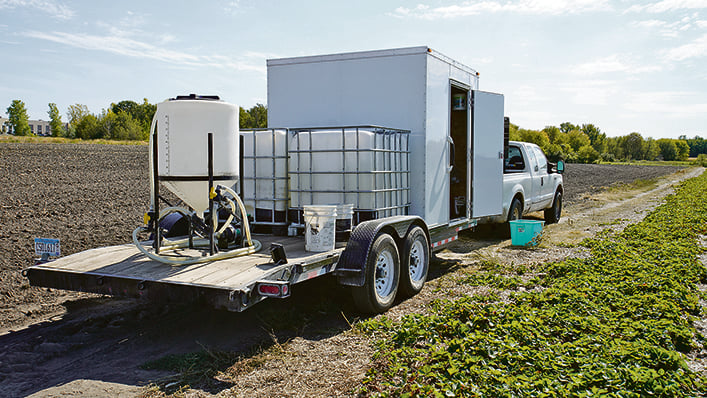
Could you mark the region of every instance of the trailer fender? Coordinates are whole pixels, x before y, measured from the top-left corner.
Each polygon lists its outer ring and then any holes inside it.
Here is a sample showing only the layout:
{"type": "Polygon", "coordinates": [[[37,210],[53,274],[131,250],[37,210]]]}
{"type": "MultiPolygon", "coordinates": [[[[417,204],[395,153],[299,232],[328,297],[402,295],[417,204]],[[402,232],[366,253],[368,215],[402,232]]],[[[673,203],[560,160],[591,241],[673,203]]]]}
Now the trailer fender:
{"type": "Polygon", "coordinates": [[[352,232],[346,247],[340,257],[334,274],[341,285],[362,287],[365,283],[365,264],[372,244],[381,233],[387,233],[392,236],[400,253],[405,236],[412,226],[416,225],[421,227],[427,235],[429,241],[429,231],[425,222],[419,216],[395,216],[363,222],[357,225],[352,232]]]}

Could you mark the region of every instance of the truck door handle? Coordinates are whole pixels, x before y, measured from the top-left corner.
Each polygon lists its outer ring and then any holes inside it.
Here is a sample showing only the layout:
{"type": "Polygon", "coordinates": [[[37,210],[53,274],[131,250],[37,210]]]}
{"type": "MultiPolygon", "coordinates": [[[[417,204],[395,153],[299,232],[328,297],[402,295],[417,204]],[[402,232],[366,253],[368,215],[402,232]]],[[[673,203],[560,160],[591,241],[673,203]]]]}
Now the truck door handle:
{"type": "Polygon", "coordinates": [[[541,177],[541,186],[545,185],[544,184],[544,177],[541,177]]]}
{"type": "Polygon", "coordinates": [[[453,140],[451,136],[447,136],[447,140],[449,144],[449,149],[450,153],[449,158],[450,156],[450,164],[449,164],[447,172],[451,172],[455,165],[455,145],[453,140]]]}

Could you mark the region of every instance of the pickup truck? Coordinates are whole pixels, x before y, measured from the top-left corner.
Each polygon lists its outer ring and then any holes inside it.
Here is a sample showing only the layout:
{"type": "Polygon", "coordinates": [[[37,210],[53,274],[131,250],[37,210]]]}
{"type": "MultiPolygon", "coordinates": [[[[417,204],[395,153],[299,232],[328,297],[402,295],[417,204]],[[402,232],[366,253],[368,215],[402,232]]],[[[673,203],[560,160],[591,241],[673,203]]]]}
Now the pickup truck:
{"type": "Polygon", "coordinates": [[[544,211],[544,219],[547,224],[559,222],[562,210],[564,162],[560,161],[555,164],[549,162],[540,147],[535,144],[525,142],[509,141],[508,152],[504,162],[503,191],[503,211],[502,215],[492,218],[492,222],[504,222],[522,218],[523,215],[533,212],[544,211]]]}

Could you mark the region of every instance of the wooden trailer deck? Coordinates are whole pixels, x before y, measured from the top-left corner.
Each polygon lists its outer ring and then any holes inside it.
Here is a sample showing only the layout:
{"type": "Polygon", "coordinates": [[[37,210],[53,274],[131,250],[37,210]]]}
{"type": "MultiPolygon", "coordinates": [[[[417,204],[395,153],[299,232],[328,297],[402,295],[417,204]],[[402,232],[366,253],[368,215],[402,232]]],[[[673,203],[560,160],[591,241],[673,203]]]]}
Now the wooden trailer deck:
{"type": "MultiPolygon", "coordinates": [[[[254,234],[253,239],[260,241],[262,245],[260,252],[245,256],[183,266],[174,266],[149,259],[132,244],[97,248],[74,254],[30,267],[24,271],[32,285],[128,297],[144,297],[152,299],[175,299],[181,301],[192,299],[206,300],[213,305],[235,311],[241,311],[265,298],[253,292],[258,281],[275,281],[287,286],[286,297],[291,285],[333,271],[345,244],[338,244],[336,250],[320,253],[305,252],[303,237],[282,237],[254,234]],[[287,264],[273,264],[269,250],[271,243],[281,243],[286,250],[287,264]]],[[[183,255],[200,255],[198,250],[184,250],[183,255]]]]}

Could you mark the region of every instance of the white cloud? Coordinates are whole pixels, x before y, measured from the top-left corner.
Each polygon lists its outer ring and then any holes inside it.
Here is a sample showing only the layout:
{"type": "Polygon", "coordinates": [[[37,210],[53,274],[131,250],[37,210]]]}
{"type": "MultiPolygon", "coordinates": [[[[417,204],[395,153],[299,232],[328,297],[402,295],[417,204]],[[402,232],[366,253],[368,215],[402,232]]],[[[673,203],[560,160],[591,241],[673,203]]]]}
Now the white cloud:
{"type": "Polygon", "coordinates": [[[57,19],[66,20],[73,18],[75,16],[75,12],[70,8],[62,3],[51,0],[0,0],[0,9],[29,8],[37,9],[46,13],[57,19]]]}
{"type": "Polygon", "coordinates": [[[488,1],[466,1],[451,6],[431,7],[425,4],[419,4],[414,8],[400,7],[388,14],[398,18],[414,18],[432,20],[456,18],[482,14],[503,12],[536,15],[555,15],[578,14],[586,12],[613,10],[608,0],[519,0],[510,2],[488,1]]]}
{"type": "Polygon", "coordinates": [[[695,21],[695,25],[700,28],[707,28],[707,20],[697,20],[699,21],[695,21]]]}
{"type": "Polygon", "coordinates": [[[644,21],[635,21],[630,24],[634,27],[645,28],[655,28],[664,27],[667,23],[667,22],[659,20],[646,20],[644,21]]]}
{"type": "Polygon", "coordinates": [[[160,44],[166,44],[174,42],[177,40],[176,36],[175,36],[171,34],[162,34],[157,37],[160,44]]]}
{"type": "Polygon", "coordinates": [[[242,0],[226,0],[224,3],[224,11],[230,14],[234,15],[239,14],[252,7],[242,0]]]}
{"type": "Polygon", "coordinates": [[[588,76],[606,73],[622,72],[628,74],[634,75],[635,74],[655,72],[659,71],[663,68],[657,65],[643,65],[632,60],[630,56],[623,56],[615,54],[573,66],[573,73],[579,75],[588,76]]]}
{"type": "Polygon", "coordinates": [[[67,45],[88,50],[98,50],[126,56],[162,60],[168,62],[174,62],[181,63],[198,61],[198,57],[182,52],[161,49],[149,44],[121,36],[103,36],[84,34],[77,34],[62,32],[47,33],[35,31],[29,31],[22,34],[25,36],[67,45]]]}
{"type": "Polygon", "coordinates": [[[265,60],[265,59],[278,58],[282,58],[283,56],[279,54],[273,53],[262,52],[250,51],[246,51],[243,55],[244,57],[249,58],[255,58],[265,60]]]}
{"type": "Polygon", "coordinates": [[[697,99],[701,97],[700,93],[696,93],[676,91],[653,91],[649,92],[639,92],[629,93],[623,105],[626,110],[641,114],[659,114],[663,117],[668,118],[682,118],[687,117],[692,118],[696,115],[703,114],[707,114],[707,102],[700,103],[697,99]]]}
{"type": "Polygon", "coordinates": [[[700,23],[703,22],[696,19],[699,15],[696,13],[691,16],[686,16],[677,21],[671,22],[653,19],[641,21],[634,21],[629,24],[633,27],[647,29],[657,29],[661,36],[673,38],[679,37],[681,32],[684,32],[695,26],[701,27],[700,23]]]}
{"type": "Polygon", "coordinates": [[[657,2],[641,5],[634,5],[628,8],[625,12],[638,12],[661,13],[670,11],[703,9],[707,8],[707,0],[664,0],[657,2]]]}
{"type": "Polygon", "coordinates": [[[241,61],[220,55],[213,56],[195,55],[184,52],[170,50],[123,36],[105,36],[59,32],[47,33],[35,31],[23,32],[24,36],[66,45],[87,50],[107,52],[123,56],[161,61],[176,65],[194,67],[201,67],[205,66],[241,70],[247,70],[265,73],[265,67],[241,61]]]}
{"type": "MultiPolygon", "coordinates": [[[[522,126],[522,128],[537,129],[539,130],[552,123],[551,121],[556,120],[559,116],[557,111],[551,111],[536,109],[530,109],[527,107],[518,107],[521,109],[510,111],[512,123],[522,126]]],[[[512,104],[509,104],[509,108],[511,108],[512,104]]],[[[509,99],[510,103],[513,100],[509,99]]]]}
{"type": "Polygon", "coordinates": [[[98,27],[108,31],[111,35],[116,36],[128,37],[140,35],[145,35],[145,31],[140,28],[149,25],[149,19],[147,15],[135,13],[131,11],[127,11],[125,16],[116,21],[105,22],[103,21],[98,21],[95,23],[98,27]]]}
{"type": "Polygon", "coordinates": [[[707,56],[707,34],[705,34],[691,42],[677,47],[667,51],[665,57],[667,61],[682,61],[693,58],[698,58],[707,56]]]}
{"type": "Polygon", "coordinates": [[[568,93],[573,104],[588,106],[599,106],[608,105],[611,99],[617,96],[621,90],[620,86],[616,81],[602,80],[577,80],[572,82],[564,87],[560,88],[560,90],[568,93]]]}
{"type": "Polygon", "coordinates": [[[523,84],[516,87],[510,92],[508,93],[508,97],[513,98],[515,102],[522,104],[527,104],[536,103],[539,101],[543,101],[549,99],[543,94],[544,90],[539,90],[536,86],[525,84],[523,84]]]}

